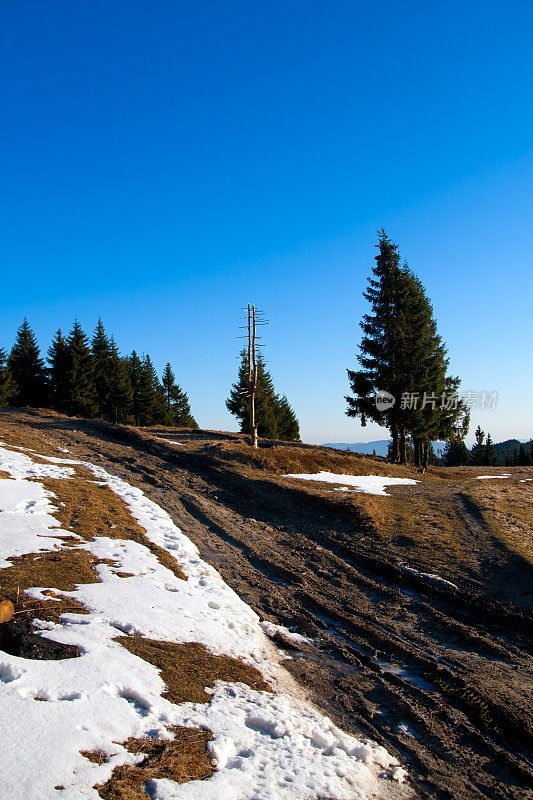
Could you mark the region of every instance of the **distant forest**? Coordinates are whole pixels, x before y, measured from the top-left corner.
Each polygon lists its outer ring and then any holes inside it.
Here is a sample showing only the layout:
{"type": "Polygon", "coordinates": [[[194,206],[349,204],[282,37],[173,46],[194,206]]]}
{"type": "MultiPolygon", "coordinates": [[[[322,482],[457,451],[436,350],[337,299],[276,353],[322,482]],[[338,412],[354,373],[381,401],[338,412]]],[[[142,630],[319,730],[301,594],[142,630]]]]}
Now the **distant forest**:
{"type": "Polygon", "coordinates": [[[192,415],[187,395],[176,382],[170,363],[166,364],[161,381],[147,353],[141,357],[134,351],[128,356],[121,356],[113,337],[107,334],[100,319],[90,340],[76,320],[66,338],[59,328],[47,352],[46,366],[28,320],[24,319],[9,355],[0,347],[0,405],[47,407],[72,416],[102,418],[115,423],[128,423],[138,425],[161,425],[197,428],[197,423],[192,415]]]}
{"type": "Polygon", "coordinates": [[[507,440],[501,443],[493,443],[490,433],[486,435],[479,425],[475,432],[475,443],[470,451],[462,441],[448,441],[443,453],[443,463],[448,466],[466,465],[487,466],[533,466],[533,440],[523,443],[516,439],[507,440]]]}

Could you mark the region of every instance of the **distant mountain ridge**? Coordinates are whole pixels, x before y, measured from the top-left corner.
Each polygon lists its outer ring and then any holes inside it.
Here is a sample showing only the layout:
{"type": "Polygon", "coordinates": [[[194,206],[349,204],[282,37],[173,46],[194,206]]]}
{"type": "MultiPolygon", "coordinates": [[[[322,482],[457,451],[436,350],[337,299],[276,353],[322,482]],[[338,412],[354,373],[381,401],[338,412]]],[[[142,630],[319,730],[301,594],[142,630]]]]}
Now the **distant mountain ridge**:
{"type": "MultiPolygon", "coordinates": [[[[369,442],[347,443],[327,443],[322,446],[343,450],[349,450],[353,452],[372,455],[374,453],[379,456],[386,457],[388,453],[388,449],[390,441],[389,439],[386,440],[378,440],[369,442]]],[[[439,457],[440,451],[444,451],[445,442],[439,441],[434,441],[433,446],[435,452],[439,457]]]]}
{"type": "MultiPolygon", "coordinates": [[[[377,441],[350,443],[326,443],[321,446],[330,447],[341,450],[349,450],[356,453],[373,455],[374,451],[377,456],[387,457],[390,440],[375,440],[377,441]]],[[[518,448],[522,442],[527,444],[528,440],[511,439],[500,443],[495,443],[495,448],[502,461],[514,450],[518,448]]],[[[437,456],[441,456],[446,443],[442,441],[434,441],[433,447],[437,456]]]]}

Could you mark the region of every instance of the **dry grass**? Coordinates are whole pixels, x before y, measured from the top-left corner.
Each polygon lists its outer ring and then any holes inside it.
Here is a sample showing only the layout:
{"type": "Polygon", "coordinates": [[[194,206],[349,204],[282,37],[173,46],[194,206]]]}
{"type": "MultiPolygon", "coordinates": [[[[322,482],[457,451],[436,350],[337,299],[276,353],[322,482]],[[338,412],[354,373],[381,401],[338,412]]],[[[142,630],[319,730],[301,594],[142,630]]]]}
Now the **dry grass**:
{"type": "Polygon", "coordinates": [[[202,644],[192,643],[184,644],[133,637],[118,637],[117,640],[132,653],[159,668],[167,688],[164,695],[171,703],[196,702],[208,702],[212,697],[205,692],[205,687],[214,685],[216,680],[244,683],[256,690],[271,691],[258,669],[225,655],[214,656],[202,644]]]}
{"type": "Polygon", "coordinates": [[[11,479],[11,474],[2,470],[0,470],[0,480],[5,479],[11,479]]]}
{"type": "MultiPolygon", "coordinates": [[[[208,778],[215,771],[206,753],[206,744],[213,738],[208,731],[184,727],[175,727],[171,729],[174,735],[174,740],[148,739],[128,739],[123,745],[129,752],[144,754],[144,758],[138,765],[122,765],[115,768],[110,779],[106,783],[94,786],[104,800],[146,800],[145,784],[152,779],[166,779],[181,783],[208,778]]],[[[91,756],[85,751],[82,755],[91,756]]]]}
{"type": "Polygon", "coordinates": [[[97,750],[89,751],[84,750],[79,753],[93,763],[100,765],[108,761],[108,757],[105,752],[101,750],[97,750]]]}
{"type": "Polygon", "coordinates": [[[188,579],[170,553],[152,542],[147,536],[145,531],[133,517],[124,501],[107,486],[96,483],[92,474],[88,469],[76,466],[76,480],[44,478],[37,479],[58,498],[57,510],[54,515],[65,529],[71,529],[87,540],[100,536],[121,539],[130,539],[148,548],[161,564],[173,572],[175,576],[183,580],[188,579]]]}
{"type": "MultiPolygon", "coordinates": [[[[99,579],[95,570],[98,560],[86,550],[78,547],[64,547],[57,550],[23,555],[10,558],[11,566],[0,569],[0,585],[2,589],[2,596],[10,600],[14,603],[17,614],[49,620],[58,621],[61,614],[67,611],[86,614],[87,610],[73,598],[60,598],[47,601],[36,600],[25,595],[25,590],[34,587],[52,587],[59,592],[64,591],[70,592],[75,590],[77,584],[97,583],[99,579]]],[[[49,593],[50,598],[55,598],[55,593],[49,593]]]]}
{"type": "Polygon", "coordinates": [[[416,560],[436,568],[445,563],[452,564],[456,562],[467,563],[471,560],[471,552],[460,532],[462,527],[459,523],[453,506],[447,498],[428,498],[427,494],[418,494],[415,488],[408,495],[393,494],[387,499],[370,495],[356,494],[350,498],[363,512],[370,522],[372,530],[383,542],[405,548],[410,560],[416,560]]]}
{"type": "Polygon", "coordinates": [[[474,485],[463,492],[466,498],[475,505],[489,530],[497,538],[510,550],[523,558],[533,565],[533,494],[530,483],[521,483],[515,476],[514,480],[490,481],[476,481],[474,485]]]}
{"type": "Polygon", "coordinates": [[[328,448],[286,444],[270,444],[255,450],[243,442],[231,442],[221,441],[208,447],[211,453],[218,456],[225,461],[232,461],[280,475],[288,473],[315,473],[321,471],[328,471],[340,474],[363,475],[371,474],[399,476],[412,476],[416,471],[410,466],[392,465],[382,459],[356,453],[328,448]]]}

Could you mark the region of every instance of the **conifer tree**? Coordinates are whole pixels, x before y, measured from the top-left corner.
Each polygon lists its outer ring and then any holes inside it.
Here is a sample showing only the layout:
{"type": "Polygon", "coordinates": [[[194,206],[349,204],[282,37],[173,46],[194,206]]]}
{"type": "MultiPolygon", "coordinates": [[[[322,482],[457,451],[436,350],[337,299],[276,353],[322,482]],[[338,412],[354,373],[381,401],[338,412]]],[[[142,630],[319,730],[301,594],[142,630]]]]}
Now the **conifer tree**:
{"type": "Polygon", "coordinates": [[[111,405],[110,400],[110,373],[112,354],[110,342],[100,318],[94,331],[91,343],[92,380],[93,380],[95,392],[95,411],[96,415],[105,418],[110,416],[111,405]]]}
{"type": "Polygon", "coordinates": [[[351,417],[360,417],[363,428],[369,419],[389,428],[392,441],[392,461],[400,461],[399,430],[400,426],[398,402],[385,411],[376,409],[375,398],[377,391],[387,391],[396,398],[400,397],[402,390],[399,359],[400,353],[398,345],[402,331],[403,304],[400,300],[403,286],[398,248],[382,228],[379,233],[377,248],[379,252],[375,258],[376,264],[373,268],[373,275],[363,296],[371,304],[371,314],[365,314],[360,324],[364,334],[360,345],[358,359],[362,369],[356,371],[348,369],[348,376],[353,396],[345,396],[348,406],[346,414],[351,417]]]}
{"type": "Polygon", "coordinates": [[[443,398],[456,391],[460,380],[446,375],[448,363],[445,347],[438,333],[432,307],[421,282],[405,264],[401,267],[398,249],[383,229],[379,233],[378,252],[372,278],[364,295],[371,305],[371,313],[364,316],[361,324],[363,335],[358,360],[362,368],[357,371],[347,370],[353,396],[347,396],[347,416],[360,417],[363,427],[369,419],[389,428],[392,440],[390,459],[404,464],[407,460],[407,435],[412,434],[415,465],[425,468],[429,460],[431,440],[447,437],[468,425],[467,409],[461,401],[450,405],[443,398]],[[385,410],[376,408],[376,395],[378,391],[388,392],[396,400],[385,410]]]}
{"type": "Polygon", "coordinates": [[[175,377],[172,371],[170,363],[167,363],[163,374],[162,383],[165,394],[166,402],[166,410],[169,420],[169,424],[178,427],[198,428],[196,421],[192,415],[187,394],[175,383],[175,377]]]}
{"type": "Polygon", "coordinates": [[[67,342],[63,336],[61,329],[58,329],[47,352],[47,359],[50,366],[48,370],[50,385],[50,398],[52,407],[58,411],[62,412],[66,411],[69,387],[68,382],[69,356],[69,350],[67,342]]]}
{"type": "Polygon", "coordinates": [[[47,399],[47,384],[44,363],[40,355],[40,351],[34,334],[25,318],[18,330],[15,341],[8,360],[8,365],[12,377],[17,387],[11,401],[16,406],[30,406],[37,407],[46,405],[47,399]]]}
{"type": "Polygon", "coordinates": [[[129,372],[130,382],[132,389],[132,409],[135,425],[139,425],[142,412],[141,387],[141,381],[142,365],[138,355],[134,349],[128,361],[129,361],[129,372]]]}
{"type": "Polygon", "coordinates": [[[483,464],[487,466],[499,466],[501,462],[497,453],[495,449],[493,441],[490,434],[488,432],[484,448],[483,457],[483,464]]]}
{"type": "Polygon", "coordinates": [[[94,413],[96,408],[96,398],[93,380],[91,355],[88,338],[76,319],[67,340],[68,350],[68,365],[66,383],[67,394],[66,399],[66,412],[73,416],[91,417],[94,413]]]}
{"type": "Polygon", "coordinates": [[[460,439],[451,439],[447,441],[444,450],[443,459],[446,466],[454,466],[469,465],[471,458],[471,454],[463,440],[459,438],[460,439]]]}
{"type": "Polygon", "coordinates": [[[471,451],[471,464],[478,466],[484,464],[485,452],[485,434],[479,425],[478,426],[475,432],[475,443],[471,451]]]}
{"type": "Polygon", "coordinates": [[[517,466],[529,466],[533,465],[533,448],[528,448],[523,442],[518,449],[516,460],[517,466]]]}
{"type": "Polygon", "coordinates": [[[164,424],[166,407],[164,390],[160,383],[155,369],[148,354],[146,355],[141,363],[141,367],[139,375],[139,424],[145,426],[160,423],[164,424]]]}
{"type": "MultiPolygon", "coordinates": [[[[276,394],[272,378],[265,366],[264,360],[259,353],[257,359],[257,386],[255,408],[255,415],[259,437],[272,439],[283,439],[292,441],[299,438],[298,420],[288,402],[286,397],[281,398],[276,394]]],[[[246,351],[242,351],[237,380],[232,386],[226,405],[227,409],[239,420],[241,432],[249,434],[249,416],[247,388],[248,374],[248,357],[246,351]]]]}
{"type": "Polygon", "coordinates": [[[278,438],[284,441],[300,441],[299,423],[294,411],[290,405],[286,396],[282,396],[278,401],[277,416],[278,438]]]}
{"type": "Polygon", "coordinates": [[[111,338],[110,343],[109,390],[109,406],[111,410],[111,419],[116,425],[120,422],[126,422],[127,417],[133,406],[133,391],[131,383],[129,361],[120,357],[117,347],[113,338],[111,338]]]}
{"type": "Polygon", "coordinates": [[[17,387],[13,379],[10,368],[7,365],[7,355],[4,349],[0,348],[0,407],[7,406],[11,402],[11,398],[17,394],[17,387]]]}

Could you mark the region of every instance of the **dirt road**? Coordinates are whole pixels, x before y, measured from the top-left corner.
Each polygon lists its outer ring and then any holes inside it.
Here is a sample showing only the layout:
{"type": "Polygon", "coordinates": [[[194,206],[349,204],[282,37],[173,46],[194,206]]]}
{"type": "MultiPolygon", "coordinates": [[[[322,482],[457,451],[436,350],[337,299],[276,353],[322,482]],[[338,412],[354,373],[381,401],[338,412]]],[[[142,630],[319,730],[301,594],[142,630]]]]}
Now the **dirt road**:
{"type": "Polygon", "coordinates": [[[169,512],[176,524],[197,544],[201,554],[261,617],[282,624],[310,637],[313,642],[302,651],[287,650],[287,668],[306,688],[311,699],[337,723],[355,734],[378,740],[408,763],[417,797],[467,800],[532,797],[533,773],[530,757],[533,740],[531,630],[527,593],[531,586],[532,566],[497,543],[457,485],[390,488],[391,496],[426,491],[430,517],[432,503],[445,510],[472,552],[468,567],[458,567],[451,586],[406,570],[401,564],[402,544],[401,529],[395,545],[374,538],[354,504],[336,493],[293,481],[225,458],[207,444],[233,439],[222,434],[153,431],[141,433],[94,422],[71,420],[44,412],[0,410],[0,427],[27,426],[53,446],[69,448],[71,456],[96,462],[135,485],[169,512]],[[183,446],[164,443],[158,436],[178,437],[183,446]]]}

